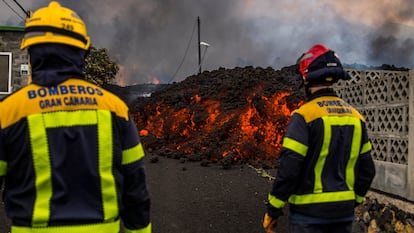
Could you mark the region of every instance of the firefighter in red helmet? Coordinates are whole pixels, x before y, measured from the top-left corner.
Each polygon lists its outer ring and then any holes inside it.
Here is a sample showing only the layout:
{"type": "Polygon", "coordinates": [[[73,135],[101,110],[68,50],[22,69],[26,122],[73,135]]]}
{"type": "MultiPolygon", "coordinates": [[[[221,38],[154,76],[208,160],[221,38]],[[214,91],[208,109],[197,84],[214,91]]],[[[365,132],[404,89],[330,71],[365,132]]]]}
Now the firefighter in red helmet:
{"type": "Polygon", "coordinates": [[[4,182],[4,200],[7,216],[11,219],[11,233],[51,233],[60,232],[83,233],[95,232],[104,233],[117,233],[121,231],[121,220],[125,233],[151,233],[150,210],[150,199],[145,180],[144,152],[135,124],[130,115],[128,107],[120,98],[98,86],[84,80],[83,67],[90,45],[90,40],[83,20],[71,9],[63,7],[57,2],[51,1],[48,6],[38,9],[26,21],[24,37],[21,44],[21,49],[28,49],[32,78],[31,83],[3,99],[0,106],[0,188],[4,182]]]}
{"type": "Polygon", "coordinates": [[[351,77],[343,68],[339,59],[335,52],[321,44],[317,44],[313,46],[298,59],[298,70],[303,79],[307,95],[306,103],[293,112],[283,140],[283,145],[280,155],[280,163],[273,186],[268,196],[267,210],[264,217],[263,226],[267,233],[275,232],[278,217],[282,216],[285,203],[289,203],[289,229],[291,233],[351,233],[355,206],[362,202],[370,186],[375,174],[375,167],[370,154],[371,146],[368,136],[364,117],[353,107],[337,96],[331,85],[340,80],[347,80],[351,77]]]}

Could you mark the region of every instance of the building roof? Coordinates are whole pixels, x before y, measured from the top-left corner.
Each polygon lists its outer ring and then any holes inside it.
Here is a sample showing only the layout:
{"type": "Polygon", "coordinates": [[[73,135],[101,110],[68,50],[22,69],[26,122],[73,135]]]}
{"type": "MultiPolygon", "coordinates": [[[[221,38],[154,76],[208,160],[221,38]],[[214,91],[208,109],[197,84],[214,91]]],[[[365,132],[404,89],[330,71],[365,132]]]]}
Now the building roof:
{"type": "Polygon", "coordinates": [[[20,32],[18,31],[22,32],[24,31],[24,27],[22,26],[4,26],[0,25],[0,32],[3,31],[15,31],[20,32]]]}

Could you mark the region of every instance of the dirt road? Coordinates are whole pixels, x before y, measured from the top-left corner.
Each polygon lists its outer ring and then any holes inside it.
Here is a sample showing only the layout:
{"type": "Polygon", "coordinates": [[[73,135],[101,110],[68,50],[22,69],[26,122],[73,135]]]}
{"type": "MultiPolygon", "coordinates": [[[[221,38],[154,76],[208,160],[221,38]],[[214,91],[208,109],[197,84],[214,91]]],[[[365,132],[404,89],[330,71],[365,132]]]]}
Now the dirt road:
{"type": "MultiPolygon", "coordinates": [[[[253,169],[246,165],[234,167],[226,171],[217,164],[213,164],[209,167],[203,167],[197,162],[191,162],[181,163],[177,160],[161,158],[158,163],[147,163],[148,184],[153,199],[152,210],[153,232],[158,233],[166,232],[173,233],[259,233],[264,232],[261,225],[265,207],[264,203],[272,183],[266,178],[262,177],[253,169]]],[[[287,232],[285,218],[281,218],[279,225],[280,232],[287,232]]]]}
{"type": "MultiPolygon", "coordinates": [[[[242,166],[235,166],[226,170],[214,163],[207,167],[200,166],[200,162],[189,162],[183,163],[178,160],[160,157],[156,164],[146,160],[147,181],[152,199],[152,215],[153,233],[263,233],[261,223],[265,208],[264,202],[272,183],[266,178],[262,177],[253,169],[246,165],[242,166]]],[[[8,229],[2,206],[0,206],[0,233],[6,233],[8,229]]],[[[279,232],[286,232],[286,219],[281,217],[279,225],[279,232]]]]}

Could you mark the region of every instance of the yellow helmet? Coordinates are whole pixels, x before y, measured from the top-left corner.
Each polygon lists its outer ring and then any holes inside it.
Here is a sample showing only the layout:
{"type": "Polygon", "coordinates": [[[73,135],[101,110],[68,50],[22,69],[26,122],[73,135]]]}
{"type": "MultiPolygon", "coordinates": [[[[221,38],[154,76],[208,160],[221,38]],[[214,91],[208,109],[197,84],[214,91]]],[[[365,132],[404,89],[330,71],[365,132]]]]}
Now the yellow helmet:
{"type": "Polygon", "coordinates": [[[68,8],[62,7],[57,1],[51,1],[47,7],[41,8],[36,11],[28,18],[26,20],[24,37],[21,44],[21,50],[33,45],[47,43],[58,43],[73,46],[84,50],[88,50],[90,46],[90,39],[87,33],[86,27],[82,19],[77,14],[77,13],[68,8]]]}

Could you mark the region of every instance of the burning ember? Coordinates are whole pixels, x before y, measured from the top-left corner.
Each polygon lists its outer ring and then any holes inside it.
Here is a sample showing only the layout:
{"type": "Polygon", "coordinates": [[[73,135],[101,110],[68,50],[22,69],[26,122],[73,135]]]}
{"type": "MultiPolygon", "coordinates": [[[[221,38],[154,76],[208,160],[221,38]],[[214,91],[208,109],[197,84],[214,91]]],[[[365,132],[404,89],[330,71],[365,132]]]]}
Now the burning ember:
{"type": "Polygon", "coordinates": [[[131,107],[143,143],[146,150],[160,155],[187,160],[217,162],[225,164],[231,164],[237,162],[255,164],[265,167],[274,167],[276,163],[276,158],[281,148],[282,139],[292,111],[302,104],[304,97],[303,92],[299,89],[300,83],[293,66],[276,71],[269,67],[265,69],[261,68],[246,67],[244,68],[226,69],[222,68],[218,70],[188,77],[187,79],[179,83],[173,84],[155,93],[149,98],[139,98],[131,107]]]}

